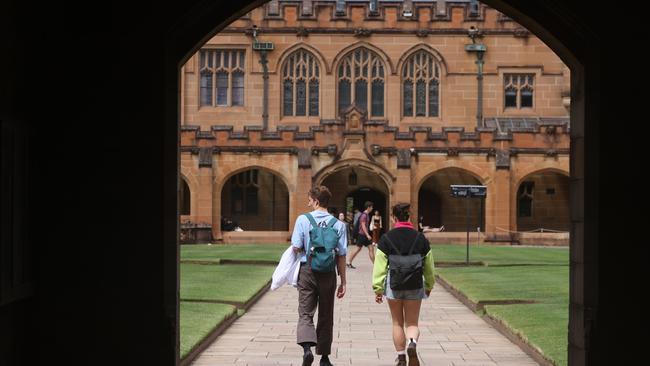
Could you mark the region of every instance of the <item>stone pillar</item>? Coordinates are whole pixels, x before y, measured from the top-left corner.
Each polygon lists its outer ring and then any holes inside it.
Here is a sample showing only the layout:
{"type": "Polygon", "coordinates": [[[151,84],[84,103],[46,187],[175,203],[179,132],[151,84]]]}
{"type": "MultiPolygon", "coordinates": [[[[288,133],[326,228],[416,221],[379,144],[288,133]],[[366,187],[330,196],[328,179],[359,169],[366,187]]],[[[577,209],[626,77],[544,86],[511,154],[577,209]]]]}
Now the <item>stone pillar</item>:
{"type": "Polygon", "coordinates": [[[511,223],[511,174],[510,170],[504,169],[495,169],[493,179],[487,183],[487,196],[485,202],[485,207],[486,217],[485,221],[486,229],[486,236],[501,239],[509,238],[509,232],[500,229],[513,230],[511,223]]]}
{"type": "Polygon", "coordinates": [[[212,187],[213,177],[213,170],[210,168],[198,168],[198,190],[197,199],[196,222],[205,223],[212,224],[213,191],[212,187]]]}
{"type": "MultiPolygon", "coordinates": [[[[399,149],[397,155],[397,161],[396,180],[389,189],[391,193],[389,203],[389,208],[399,202],[412,202],[412,195],[411,156],[409,149],[399,149]]],[[[417,211],[413,211],[413,206],[411,209],[411,222],[415,225],[417,225],[417,211]]]]}

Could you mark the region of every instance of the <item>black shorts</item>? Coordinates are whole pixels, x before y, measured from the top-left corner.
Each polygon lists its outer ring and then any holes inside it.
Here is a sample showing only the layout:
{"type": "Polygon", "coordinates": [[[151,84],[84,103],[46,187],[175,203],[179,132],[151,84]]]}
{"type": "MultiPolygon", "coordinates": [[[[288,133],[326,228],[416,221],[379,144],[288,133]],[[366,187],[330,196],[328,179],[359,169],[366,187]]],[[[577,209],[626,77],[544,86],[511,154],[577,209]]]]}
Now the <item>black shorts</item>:
{"type": "Polygon", "coordinates": [[[357,246],[362,247],[366,246],[366,247],[372,244],[372,240],[367,238],[365,235],[360,233],[357,237],[356,244],[357,246]]]}

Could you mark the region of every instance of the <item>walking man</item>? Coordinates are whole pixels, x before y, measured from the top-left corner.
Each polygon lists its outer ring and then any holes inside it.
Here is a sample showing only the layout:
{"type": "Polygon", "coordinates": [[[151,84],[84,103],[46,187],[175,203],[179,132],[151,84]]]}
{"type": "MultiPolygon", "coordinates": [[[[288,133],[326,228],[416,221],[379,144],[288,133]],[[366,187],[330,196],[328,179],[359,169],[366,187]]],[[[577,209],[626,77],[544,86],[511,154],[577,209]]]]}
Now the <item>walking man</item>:
{"type": "Polygon", "coordinates": [[[356,245],[357,247],[351,255],[347,264],[348,268],[355,269],[352,263],[357,254],[361,251],[364,246],[368,247],[370,260],[374,263],[375,256],[374,249],[374,245],[372,245],[372,237],[369,232],[370,213],[373,209],[373,202],[367,200],[364,205],[364,210],[361,214],[358,220],[358,230],[353,234],[357,236],[356,245]]]}
{"type": "Polygon", "coordinates": [[[313,211],[297,218],[291,240],[295,252],[302,254],[297,286],[299,294],[299,302],[298,307],[299,317],[297,329],[297,342],[304,350],[302,365],[307,366],[312,365],[314,358],[311,347],[316,346],[315,353],[321,355],[320,366],[332,366],[329,358],[333,336],[333,323],[334,297],[343,298],[346,291],[346,271],[347,234],[345,224],[328,213],[327,209],[331,196],[330,191],[324,186],[311,188],[308,194],[308,205],[313,211]],[[335,255],[331,268],[322,263],[329,263],[322,250],[318,252],[314,249],[329,248],[328,244],[334,249],[335,255]],[[328,242],[333,239],[331,235],[322,233],[327,230],[332,234],[332,228],[336,233],[333,244],[328,242]],[[316,328],[313,320],[315,312],[318,307],[318,318],[316,328]],[[337,271],[341,280],[337,290],[337,271]],[[324,247],[319,241],[325,241],[324,247]],[[310,243],[314,237],[314,244],[310,243]]]}

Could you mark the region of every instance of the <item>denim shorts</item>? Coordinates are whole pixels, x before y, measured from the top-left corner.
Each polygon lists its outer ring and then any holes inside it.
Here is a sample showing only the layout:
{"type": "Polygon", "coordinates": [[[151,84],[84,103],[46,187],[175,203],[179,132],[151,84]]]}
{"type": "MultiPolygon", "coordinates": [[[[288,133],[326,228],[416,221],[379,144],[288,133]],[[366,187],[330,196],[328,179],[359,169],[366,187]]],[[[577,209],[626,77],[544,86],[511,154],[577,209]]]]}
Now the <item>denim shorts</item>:
{"type": "Polygon", "coordinates": [[[418,289],[410,290],[392,290],[390,287],[390,271],[388,271],[384,284],[384,294],[387,299],[396,300],[421,300],[427,298],[424,287],[418,289]]]}

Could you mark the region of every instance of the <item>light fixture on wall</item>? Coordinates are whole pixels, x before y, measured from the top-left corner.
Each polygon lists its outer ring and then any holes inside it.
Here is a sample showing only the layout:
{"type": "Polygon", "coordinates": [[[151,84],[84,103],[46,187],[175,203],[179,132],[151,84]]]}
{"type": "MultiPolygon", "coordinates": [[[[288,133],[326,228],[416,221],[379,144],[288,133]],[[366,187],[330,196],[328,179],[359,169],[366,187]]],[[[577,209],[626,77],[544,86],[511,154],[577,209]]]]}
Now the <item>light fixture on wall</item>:
{"type": "Polygon", "coordinates": [[[355,171],[353,170],[352,170],[348,177],[348,184],[351,186],[356,186],[357,184],[357,175],[355,171]]]}

